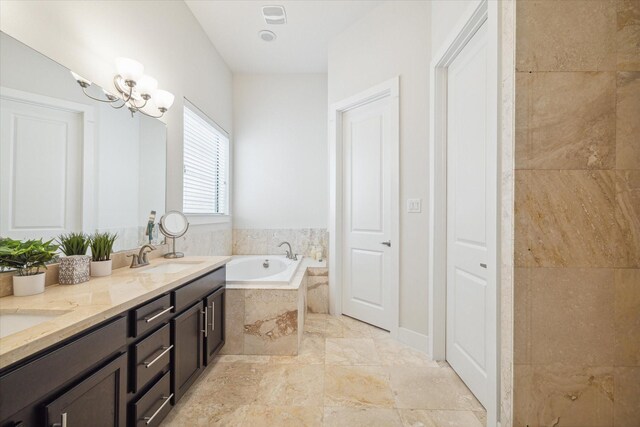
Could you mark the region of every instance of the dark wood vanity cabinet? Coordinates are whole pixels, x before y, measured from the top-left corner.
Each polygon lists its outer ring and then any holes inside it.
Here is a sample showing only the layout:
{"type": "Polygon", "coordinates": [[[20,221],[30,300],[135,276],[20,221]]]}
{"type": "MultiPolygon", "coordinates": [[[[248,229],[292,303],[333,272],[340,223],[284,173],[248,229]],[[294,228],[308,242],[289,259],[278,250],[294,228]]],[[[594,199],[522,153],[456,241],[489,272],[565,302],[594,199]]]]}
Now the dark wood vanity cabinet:
{"type": "Polygon", "coordinates": [[[127,355],[124,353],[108,364],[91,375],[69,390],[63,393],[46,405],[46,425],[59,427],[76,426],[109,427],[124,426],[126,421],[126,387],[127,355]]]}
{"type": "Polygon", "coordinates": [[[91,329],[0,371],[0,427],[54,426],[58,427],[111,426],[158,426],[175,403],[180,399],[224,344],[224,301],[226,270],[223,266],[171,291],[156,297],[91,329]]]}
{"type": "Polygon", "coordinates": [[[225,293],[225,288],[221,287],[210,295],[205,300],[205,313],[206,327],[205,338],[204,359],[205,365],[211,363],[214,357],[224,345],[225,341],[225,325],[224,321],[225,293]]]}
{"type": "Polygon", "coordinates": [[[176,317],[171,321],[173,340],[175,347],[173,373],[173,378],[174,402],[177,402],[200,374],[203,368],[203,334],[204,328],[202,303],[197,303],[176,317]]]}

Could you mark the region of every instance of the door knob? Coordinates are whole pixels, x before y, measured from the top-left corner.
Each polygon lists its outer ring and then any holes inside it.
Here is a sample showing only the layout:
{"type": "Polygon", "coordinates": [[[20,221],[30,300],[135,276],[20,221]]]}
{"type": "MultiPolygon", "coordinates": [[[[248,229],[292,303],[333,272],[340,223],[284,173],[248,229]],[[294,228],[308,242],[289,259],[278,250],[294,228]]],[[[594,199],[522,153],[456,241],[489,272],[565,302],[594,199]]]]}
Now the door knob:
{"type": "Polygon", "coordinates": [[[381,244],[386,246],[391,247],[391,241],[384,241],[386,242],[381,242],[381,244]]]}

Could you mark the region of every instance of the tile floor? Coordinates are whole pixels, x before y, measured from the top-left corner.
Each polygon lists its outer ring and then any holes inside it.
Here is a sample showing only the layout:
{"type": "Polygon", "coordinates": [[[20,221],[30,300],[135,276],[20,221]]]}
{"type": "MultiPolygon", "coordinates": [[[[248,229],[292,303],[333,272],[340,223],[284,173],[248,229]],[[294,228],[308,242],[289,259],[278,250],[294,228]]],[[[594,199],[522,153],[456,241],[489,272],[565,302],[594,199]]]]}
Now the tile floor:
{"type": "Polygon", "coordinates": [[[391,339],[387,332],[347,317],[308,314],[301,352],[298,356],[220,356],[192,387],[164,421],[163,426],[275,426],[279,427],[326,426],[367,426],[483,427],[486,422],[483,408],[446,362],[434,362],[424,355],[391,339]]]}

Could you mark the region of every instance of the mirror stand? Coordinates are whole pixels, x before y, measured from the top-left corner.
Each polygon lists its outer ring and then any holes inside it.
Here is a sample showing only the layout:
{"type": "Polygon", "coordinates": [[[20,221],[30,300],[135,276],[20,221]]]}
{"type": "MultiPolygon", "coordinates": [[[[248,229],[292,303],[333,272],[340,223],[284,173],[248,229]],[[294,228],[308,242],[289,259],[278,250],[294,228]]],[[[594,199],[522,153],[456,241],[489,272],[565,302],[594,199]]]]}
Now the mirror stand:
{"type": "Polygon", "coordinates": [[[186,217],[180,211],[169,211],[162,216],[159,225],[160,230],[165,237],[172,239],[171,247],[171,251],[163,256],[164,258],[173,259],[185,257],[183,252],[176,252],[175,247],[176,241],[175,243],[176,238],[183,236],[187,231],[189,227],[189,224],[186,217]]]}

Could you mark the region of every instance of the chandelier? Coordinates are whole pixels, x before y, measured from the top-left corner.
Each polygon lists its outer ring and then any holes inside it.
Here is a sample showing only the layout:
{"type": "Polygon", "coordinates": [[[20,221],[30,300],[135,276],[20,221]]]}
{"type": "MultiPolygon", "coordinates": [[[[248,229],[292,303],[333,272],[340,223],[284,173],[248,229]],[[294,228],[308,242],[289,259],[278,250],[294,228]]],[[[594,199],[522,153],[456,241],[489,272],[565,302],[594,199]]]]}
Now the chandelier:
{"type": "Polygon", "coordinates": [[[167,91],[158,89],[158,83],[156,79],[144,74],[144,66],[140,63],[132,59],[120,57],[116,59],[116,69],[118,74],[113,78],[114,86],[119,95],[117,96],[102,88],[106,100],[91,95],[87,92],[87,88],[91,86],[92,82],[71,71],[73,77],[81,87],[84,94],[88,97],[96,101],[107,103],[112,107],[118,109],[122,108],[126,106],[130,111],[132,116],[137,112],[153,118],[161,118],[174,102],[174,95],[167,91]],[[156,115],[150,114],[142,110],[149,104],[150,100],[155,106],[160,114],[156,115]]]}

